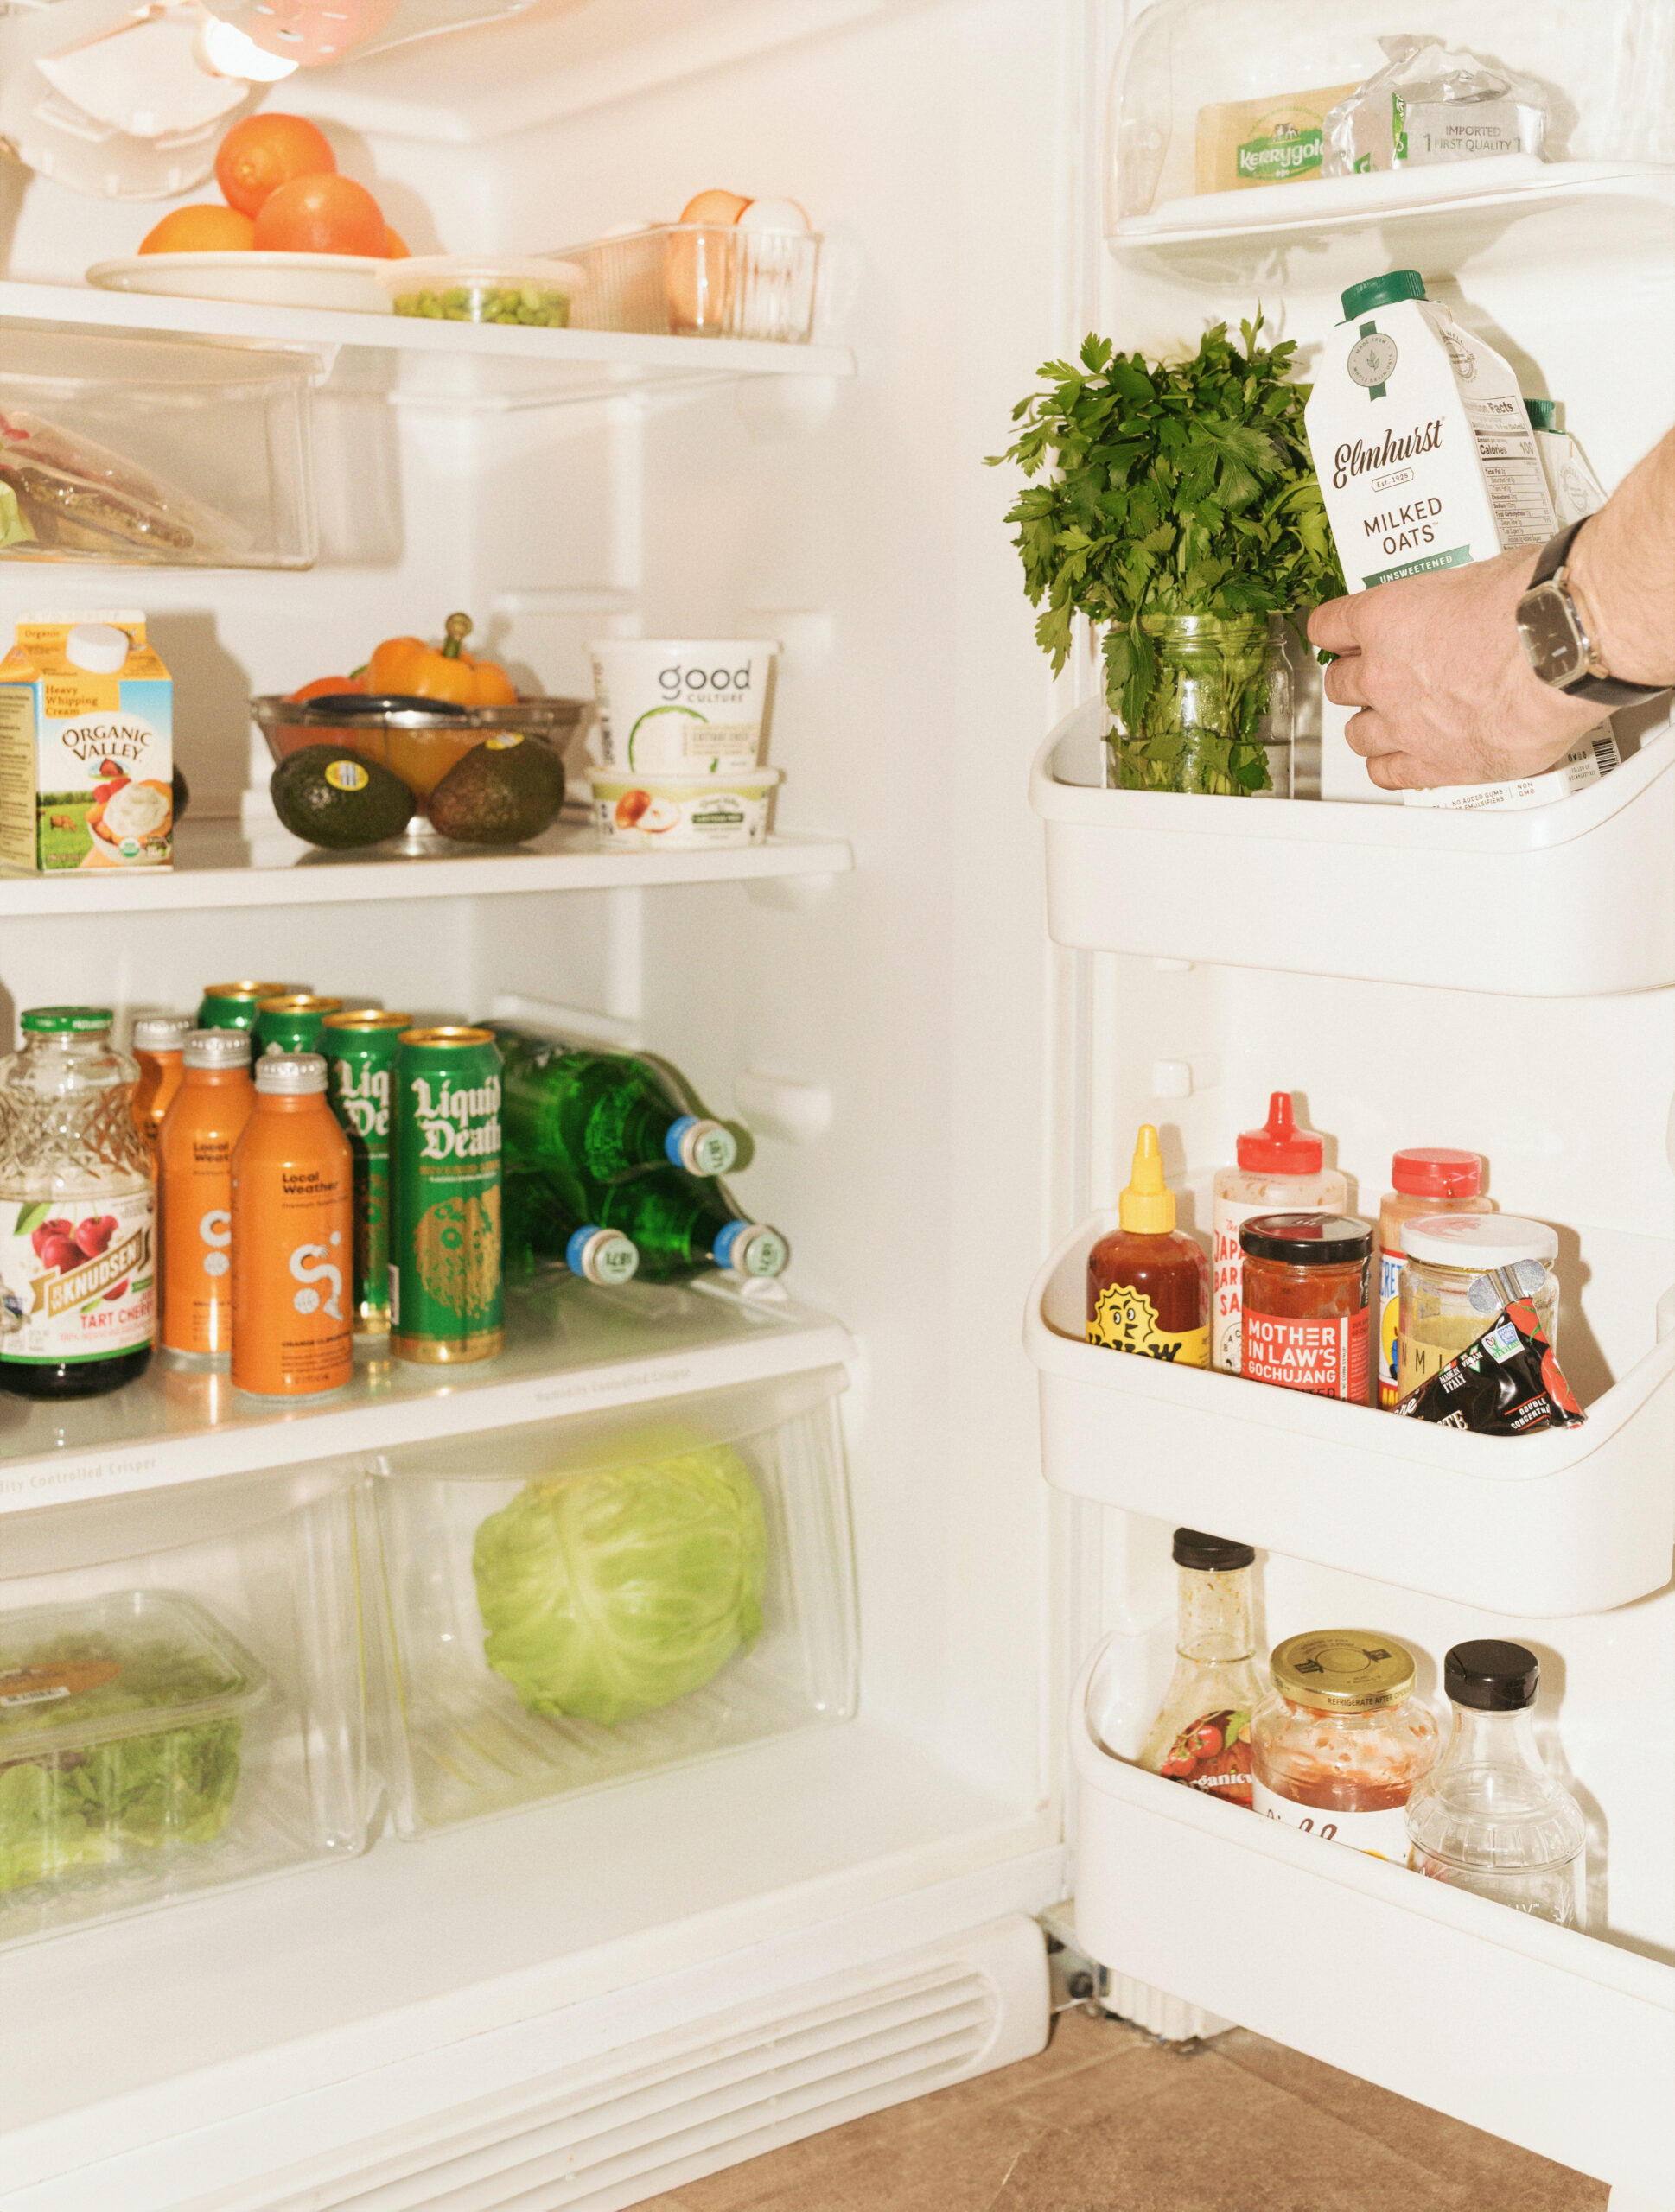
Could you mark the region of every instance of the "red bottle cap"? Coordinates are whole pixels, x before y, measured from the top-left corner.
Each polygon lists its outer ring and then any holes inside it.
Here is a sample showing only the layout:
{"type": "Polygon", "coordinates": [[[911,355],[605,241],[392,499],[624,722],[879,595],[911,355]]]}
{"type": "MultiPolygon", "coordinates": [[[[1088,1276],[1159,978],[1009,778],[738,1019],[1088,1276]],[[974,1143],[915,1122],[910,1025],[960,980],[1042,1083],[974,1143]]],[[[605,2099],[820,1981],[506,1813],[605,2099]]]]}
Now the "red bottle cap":
{"type": "Polygon", "coordinates": [[[1241,1133],[1237,1139],[1236,1160],[1240,1168],[1286,1175],[1305,1175],[1320,1172],[1323,1163],[1322,1140],[1318,1134],[1296,1127],[1290,1094],[1283,1091],[1271,1093],[1268,1122],[1262,1128],[1241,1133]]]}
{"type": "Polygon", "coordinates": [[[1393,1189],[1404,1194],[1453,1198],[1477,1196],[1481,1190],[1483,1161],[1475,1153],[1443,1147],[1416,1147],[1394,1153],[1392,1173],[1393,1189]]]}

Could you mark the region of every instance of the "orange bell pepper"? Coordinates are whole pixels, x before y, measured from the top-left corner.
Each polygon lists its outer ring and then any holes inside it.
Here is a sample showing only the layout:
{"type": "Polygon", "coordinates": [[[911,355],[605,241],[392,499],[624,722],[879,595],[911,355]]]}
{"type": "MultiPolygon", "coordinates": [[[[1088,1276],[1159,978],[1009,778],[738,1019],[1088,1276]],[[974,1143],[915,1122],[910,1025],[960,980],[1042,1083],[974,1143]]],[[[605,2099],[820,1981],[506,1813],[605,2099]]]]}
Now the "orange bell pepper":
{"type": "Polygon", "coordinates": [[[402,695],[471,705],[513,704],[518,693],[503,670],[496,664],[463,652],[463,640],[473,626],[470,616],[458,612],[447,618],[445,644],[438,650],[411,636],[386,639],[375,648],[366,671],[366,687],[370,695],[402,695]]]}

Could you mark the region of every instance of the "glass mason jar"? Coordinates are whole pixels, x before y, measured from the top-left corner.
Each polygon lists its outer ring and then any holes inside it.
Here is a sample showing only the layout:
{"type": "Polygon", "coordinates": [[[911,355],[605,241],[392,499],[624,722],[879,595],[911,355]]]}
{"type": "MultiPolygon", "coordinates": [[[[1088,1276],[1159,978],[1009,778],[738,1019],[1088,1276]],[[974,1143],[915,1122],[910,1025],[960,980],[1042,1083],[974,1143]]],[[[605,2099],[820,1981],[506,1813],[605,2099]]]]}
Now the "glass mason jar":
{"type": "Polygon", "coordinates": [[[1396,1398],[1404,1399],[1491,1329],[1506,1304],[1506,1270],[1525,1270],[1525,1290],[1550,1344],[1557,1349],[1559,1292],[1552,1265],[1559,1249],[1557,1234],[1549,1225],[1518,1216],[1463,1214],[1413,1217],[1404,1225],[1404,1262],[1398,1283],[1396,1398]]]}
{"type": "Polygon", "coordinates": [[[1409,1855],[1405,1810],[1410,1794],[1436,1764],[1439,1730],[1429,1708],[1414,1695],[1415,1669],[1411,1655],[1392,1638],[1360,1628],[1294,1635],[1275,1648],[1271,1662],[1273,1688],[1252,1718],[1253,1809],[1306,1832],[1405,1866],[1409,1855]]]}
{"type": "Polygon", "coordinates": [[[1120,699],[1112,698],[1112,779],[1118,788],[1233,796],[1290,797],[1293,728],[1292,688],[1277,616],[1170,615],[1143,616],[1140,626],[1155,655],[1155,672],[1143,708],[1132,728],[1123,719],[1120,699]]]}

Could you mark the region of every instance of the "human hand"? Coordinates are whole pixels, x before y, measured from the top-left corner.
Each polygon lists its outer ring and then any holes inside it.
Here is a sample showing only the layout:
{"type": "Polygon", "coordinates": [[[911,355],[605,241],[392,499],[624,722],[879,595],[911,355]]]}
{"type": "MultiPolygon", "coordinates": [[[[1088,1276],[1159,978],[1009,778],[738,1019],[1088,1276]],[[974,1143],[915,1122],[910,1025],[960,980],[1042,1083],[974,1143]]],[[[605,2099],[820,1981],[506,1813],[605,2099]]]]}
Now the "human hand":
{"type": "Polygon", "coordinates": [[[1537,678],[1519,640],[1514,614],[1541,549],[1530,545],[1484,562],[1406,578],[1322,605],[1309,618],[1310,642],[1341,656],[1324,673],[1327,697],[1360,709],[1346,727],[1347,741],[1366,761],[1370,779],[1383,789],[1398,790],[1500,781],[1542,772],[1560,760],[1575,740],[1602,720],[1598,704],[1570,698],[1537,678]]]}

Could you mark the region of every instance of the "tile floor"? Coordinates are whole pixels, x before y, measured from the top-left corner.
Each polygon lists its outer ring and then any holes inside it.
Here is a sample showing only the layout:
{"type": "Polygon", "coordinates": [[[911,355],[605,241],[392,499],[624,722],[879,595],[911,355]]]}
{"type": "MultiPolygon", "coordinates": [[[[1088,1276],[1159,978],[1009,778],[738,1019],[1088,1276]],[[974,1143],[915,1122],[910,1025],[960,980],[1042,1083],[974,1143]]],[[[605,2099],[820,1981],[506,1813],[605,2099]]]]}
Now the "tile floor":
{"type": "Polygon", "coordinates": [[[1601,2184],[1239,2029],[1187,2053],[1157,2045],[1138,2031],[1075,2011],[1060,2015],[1050,2046],[1036,2057],[829,2131],[649,2201],[640,2212],[1604,2212],[1608,2191],[1601,2184]]]}

